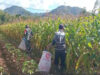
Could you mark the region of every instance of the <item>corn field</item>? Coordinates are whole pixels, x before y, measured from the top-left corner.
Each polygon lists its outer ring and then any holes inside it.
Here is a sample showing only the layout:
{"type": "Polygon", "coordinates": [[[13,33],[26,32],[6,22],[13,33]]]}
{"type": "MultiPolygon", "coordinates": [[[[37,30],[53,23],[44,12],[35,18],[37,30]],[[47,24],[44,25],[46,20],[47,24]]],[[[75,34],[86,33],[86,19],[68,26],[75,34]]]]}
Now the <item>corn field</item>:
{"type": "MultiPolygon", "coordinates": [[[[33,46],[35,50],[42,52],[49,43],[51,43],[55,33],[58,29],[59,24],[64,24],[66,35],[66,42],[67,46],[66,50],[67,52],[66,65],[67,69],[65,69],[69,72],[75,72],[76,74],[80,74],[82,73],[92,75],[99,72],[100,70],[100,14],[96,15],[92,15],[87,17],[83,17],[77,18],[73,20],[74,19],[63,19],[59,18],[56,20],[52,20],[54,19],[49,18],[45,20],[46,19],[42,19],[40,20],[35,22],[35,21],[28,21],[17,23],[15,23],[3,25],[0,26],[0,33],[1,33],[7,36],[7,38],[11,38],[9,39],[17,42],[15,43],[20,43],[21,40],[23,36],[25,28],[25,25],[28,24],[31,28],[33,32],[34,37],[32,39],[32,46],[33,46]]],[[[52,50],[51,51],[52,53],[52,50]]]]}

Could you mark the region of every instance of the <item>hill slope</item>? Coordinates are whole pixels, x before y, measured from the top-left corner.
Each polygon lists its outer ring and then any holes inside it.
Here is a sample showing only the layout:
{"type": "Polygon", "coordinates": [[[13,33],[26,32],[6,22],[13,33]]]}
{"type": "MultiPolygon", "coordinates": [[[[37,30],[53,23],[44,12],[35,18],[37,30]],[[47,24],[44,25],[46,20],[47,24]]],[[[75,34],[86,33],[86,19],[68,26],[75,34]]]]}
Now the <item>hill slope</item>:
{"type": "Polygon", "coordinates": [[[16,15],[27,16],[47,16],[47,14],[50,15],[50,14],[55,15],[78,15],[84,11],[84,9],[82,8],[76,7],[64,6],[60,6],[57,8],[52,10],[48,13],[32,13],[21,7],[17,6],[11,6],[13,7],[6,8],[4,11],[12,15],[16,15]]]}
{"type": "Polygon", "coordinates": [[[59,7],[51,11],[50,14],[63,15],[69,14],[74,15],[78,15],[85,10],[82,8],[76,7],[64,6],[59,6],[59,7]]]}
{"type": "Polygon", "coordinates": [[[13,7],[6,8],[4,11],[12,15],[16,15],[27,16],[32,16],[33,14],[21,7],[17,6],[11,6],[13,7]]]}

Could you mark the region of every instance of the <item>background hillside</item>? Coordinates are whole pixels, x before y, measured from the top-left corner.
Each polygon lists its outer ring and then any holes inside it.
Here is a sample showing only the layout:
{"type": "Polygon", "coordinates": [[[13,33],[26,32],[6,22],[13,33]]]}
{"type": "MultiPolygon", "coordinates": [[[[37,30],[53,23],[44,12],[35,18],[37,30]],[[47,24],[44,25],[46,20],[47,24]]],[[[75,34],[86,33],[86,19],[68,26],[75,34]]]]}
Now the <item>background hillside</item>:
{"type": "MultiPolygon", "coordinates": [[[[69,15],[67,14],[74,15],[78,15],[84,11],[87,11],[85,9],[77,7],[64,6],[61,6],[57,7],[57,8],[52,10],[48,12],[48,14],[57,15],[69,15]]],[[[6,12],[11,15],[15,15],[28,16],[46,16],[47,13],[32,13],[21,7],[17,6],[14,6],[7,8],[3,11],[6,12]]]]}
{"type": "Polygon", "coordinates": [[[77,7],[64,6],[59,6],[59,7],[55,9],[50,12],[51,14],[62,15],[69,15],[67,14],[72,15],[78,15],[82,13],[83,11],[87,11],[85,9],[77,7]]]}

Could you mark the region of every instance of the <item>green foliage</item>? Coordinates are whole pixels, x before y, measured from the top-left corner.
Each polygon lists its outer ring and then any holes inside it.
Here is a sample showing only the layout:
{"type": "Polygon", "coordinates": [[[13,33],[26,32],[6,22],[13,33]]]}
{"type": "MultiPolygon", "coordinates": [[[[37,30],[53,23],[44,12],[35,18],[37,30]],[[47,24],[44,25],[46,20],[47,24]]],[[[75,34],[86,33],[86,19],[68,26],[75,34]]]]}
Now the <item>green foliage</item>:
{"type": "Polygon", "coordinates": [[[12,59],[15,59],[18,64],[19,62],[20,66],[22,65],[22,72],[26,74],[30,74],[30,75],[34,73],[37,67],[37,65],[35,61],[33,60],[27,60],[27,58],[28,56],[24,53],[21,52],[21,50],[15,48],[12,44],[8,43],[4,46],[8,49],[7,50],[12,54],[11,56],[15,57],[12,59]],[[22,62],[22,64],[20,64],[21,62],[20,63],[21,59],[25,60],[22,62]],[[16,60],[15,58],[16,56],[16,60]]]}
{"type": "Polygon", "coordinates": [[[6,70],[3,68],[5,67],[0,66],[0,75],[9,75],[8,71],[7,73],[6,70]]]}
{"type": "Polygon", "coordinates": [[[14,17],[12,17],[8,14],[6,13],[1,10],[0,11],[0,24],[6,23],[12,19],[14,17]]]}
{"type": "Polygon", "coordinates": [[[0,66],[0,73],[3,73],[4,72],[4,68],[0,66]]]}
{"type": "Polygon", "coordinates": [[[23,63],[22,70],[23,73],[32,75],[35,71],[37,67],[37,65],[35,61],[33,60],[29,60],[31,61],[26,61],[23,63]]]}
{"type": "MultiPolygon", "coordinates": [[[[66,62],[67,66],[67,70],[70,72],[75,72],[77,71],[78,73],[87,72],[89,74],[90,74],[96,71],[95,66],[95,64],[98,69],[100,64],[99,65],[100,59],[99,61],[100,55],[100,23],[100,14],[96,15],[86,17],[82,17],[74,19],[75,20],[71,19],[67,20],[68,19],[63,20],[59,18],[56,20],[55,21],[49,18],[50,19],[45,19],[38,21],[29,21],[17,23],[4,25],[0,26],[0,30],[1,32],[9,37],[10,37],[11,40],[14,40],[21,41],[21,39],[23,36],[24,31],[26,23],[27,24],[29,24],[34,34],[34,37],[32,39],[32,47],[34,44],[34,52],[36,51],[43,52],[40,50],[44,50],[44,49],[52,40],[55,33],[58,29],[58,25],[61,23],[65,24],[66,39],[67,49],[67,58],[66,62]]],[[[10,49],[12,48],[7,47],[10,49]]]]}

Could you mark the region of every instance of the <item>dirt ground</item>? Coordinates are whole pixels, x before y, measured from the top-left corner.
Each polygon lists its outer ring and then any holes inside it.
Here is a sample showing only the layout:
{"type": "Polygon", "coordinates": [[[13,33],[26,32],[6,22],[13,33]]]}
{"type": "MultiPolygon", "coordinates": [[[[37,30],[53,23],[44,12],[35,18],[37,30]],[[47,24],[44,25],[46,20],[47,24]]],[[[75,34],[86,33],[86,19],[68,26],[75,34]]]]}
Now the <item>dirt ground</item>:
{"type": "Polygon", "coordinates": [[[17,65],[16,65],[11,57],[10,53],[5,49],[5,47],[4,42],[3,44],[0,40],[0,66],[2,66],[6,72],[7,74],[5,75],[24,75],[19,71],[21,70],[17,69],[17,65]]]}
{"type": "MultiPolygon", "coordinates": [[[[4,41],[0,39],[0,66],[4,68],[5,72],[6,73],[2,75],[26,75],[24,74],[23,74],[19,68],[18,69],[18,65],[14,62],[14,59],[12,59],[11,54],[6,50],[5,46],[5,42],[4,41]]],[[[52,65],[50,73],[41,72],[37,72],[32,75],[69,75],[67,74],[58,74],[60,73],[54,74],[54,68],[52,65]]],[[[39,59],[40,59],[40,58],[39,57],[39,59]]],[[[1,75],[1,74],[0,73],[0,75],[1,75]]]]}

